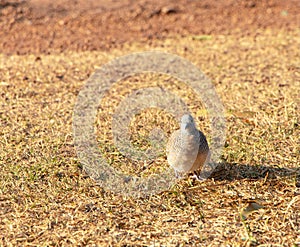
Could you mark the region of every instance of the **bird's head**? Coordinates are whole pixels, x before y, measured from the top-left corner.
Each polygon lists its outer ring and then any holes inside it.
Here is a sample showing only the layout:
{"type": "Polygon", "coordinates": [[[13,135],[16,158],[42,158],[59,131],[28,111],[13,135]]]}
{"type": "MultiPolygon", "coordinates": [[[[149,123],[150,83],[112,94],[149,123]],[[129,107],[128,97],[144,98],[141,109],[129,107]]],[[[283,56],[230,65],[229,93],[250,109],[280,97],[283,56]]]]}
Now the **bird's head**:
{"type": "Polygon", "coordinates": [[[180,126],[181,131],[187,132],[191,132],[195,130],[196,126],[195,128],[195,123],[193,118],[190,114],[186,114],[182,116],[181,121],[181,128],[180,126]]]}

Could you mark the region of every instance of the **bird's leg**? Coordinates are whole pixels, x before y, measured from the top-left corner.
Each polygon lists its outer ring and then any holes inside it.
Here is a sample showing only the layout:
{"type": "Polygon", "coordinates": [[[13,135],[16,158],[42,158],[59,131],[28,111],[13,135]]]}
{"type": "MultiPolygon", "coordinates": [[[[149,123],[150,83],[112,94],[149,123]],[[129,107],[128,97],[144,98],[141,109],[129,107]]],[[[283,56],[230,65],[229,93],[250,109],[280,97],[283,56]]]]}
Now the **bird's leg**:
{"type": "Polygon", "coordinates": [[[205,179],[201,177],[201,176],[196,173],[196,171],[194,171],[192,176],[190,177],[198,181],[204,181],[205,179]]]}

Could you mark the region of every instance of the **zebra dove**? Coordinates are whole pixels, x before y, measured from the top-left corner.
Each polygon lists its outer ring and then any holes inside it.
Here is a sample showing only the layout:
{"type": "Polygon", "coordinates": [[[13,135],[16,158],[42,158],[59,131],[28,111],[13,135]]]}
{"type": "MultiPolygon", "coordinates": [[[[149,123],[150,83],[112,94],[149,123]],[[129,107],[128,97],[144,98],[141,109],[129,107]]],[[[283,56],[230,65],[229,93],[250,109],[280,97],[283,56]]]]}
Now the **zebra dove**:
{"type": "MultiPolygon", "coordinates": [[[[190,172],[194,172],[202,168],[205,163],[209,162],[210,156],[210,152],[208,144],[205,135],[200,131],[196,128],[193,117],[187,114],[182,116],[181,121],[180,129],[173,132],[167,144],[166,150],[168,163],[174,169],[176,177],[182,177],[186,173],[190,172]]],[[[196,176],[197,179],[201,179],[200,178],[196,176]]]]}

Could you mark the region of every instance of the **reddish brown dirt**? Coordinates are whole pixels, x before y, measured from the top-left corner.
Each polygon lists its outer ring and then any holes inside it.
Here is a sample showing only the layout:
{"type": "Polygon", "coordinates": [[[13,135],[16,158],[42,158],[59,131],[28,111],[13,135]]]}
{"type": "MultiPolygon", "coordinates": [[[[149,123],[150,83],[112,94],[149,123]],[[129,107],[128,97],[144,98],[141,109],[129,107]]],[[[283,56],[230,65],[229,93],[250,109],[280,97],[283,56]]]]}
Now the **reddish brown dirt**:
{"type": "Polygon", "coordinates": [[[149,42],[154,39],[158,39],[174,35],[199,34],[225,34],[234,33],[240,35],[254,34],[260,29],[270,28],[293,29],[300,26],[300,0],[294,0],[285,1],[279,0],[205,0],[198,1],[192,0],[141,0],[137,1],[133,0],[116,1],[112,0],[58,0],[54,1],[48,0],[0,0],[0,53],[11,54],[45,53],[58,52],[70,50],[74,51],[108,49],[122,45],[123,43],[137,40],[149,42]]]}

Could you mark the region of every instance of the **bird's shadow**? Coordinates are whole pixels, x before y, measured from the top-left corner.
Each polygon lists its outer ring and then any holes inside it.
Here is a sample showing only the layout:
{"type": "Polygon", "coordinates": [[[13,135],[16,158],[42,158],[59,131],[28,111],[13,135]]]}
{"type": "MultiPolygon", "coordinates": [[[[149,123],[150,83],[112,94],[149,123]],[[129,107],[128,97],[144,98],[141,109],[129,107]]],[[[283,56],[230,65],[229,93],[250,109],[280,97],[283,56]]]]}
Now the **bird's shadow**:
{"type": "Polygon", "coordinates": [[[300,185],[300,167],[294,168],[287,168],[271,166],[259,165],[255,165],[241,164],[233,163],[221,162],[216,168],[210,177],[217,181],[229,181],[247,179],[262,179],[266,178],[273,179],[287,177],[296,177],[296,183],[300,185]]]}

